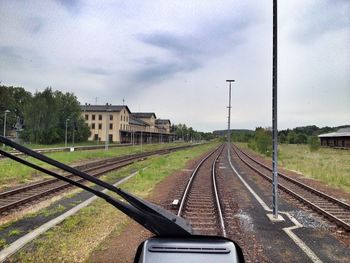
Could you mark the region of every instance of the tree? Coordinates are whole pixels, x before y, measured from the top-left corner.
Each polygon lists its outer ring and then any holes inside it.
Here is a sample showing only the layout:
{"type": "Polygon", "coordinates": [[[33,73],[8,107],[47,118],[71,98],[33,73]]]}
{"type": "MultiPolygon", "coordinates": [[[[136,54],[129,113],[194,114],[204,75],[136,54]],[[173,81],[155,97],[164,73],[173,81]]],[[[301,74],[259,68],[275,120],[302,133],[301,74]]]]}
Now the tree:
{"type": "Polygon", "coordinates": [[[293,131],[289,131],[287,137],[288,143],[291,144],[295,144],[296,142],[296,133],[293,131]]]}
{"type": "Polygon", "coordinates": [[[25,127],[24,132],[22,135],[24,139],[34,143],[51,144],[59,141],[60,139],[58,123],[58,104],[53,92],[51,88],[47,88],[42,92],[36,92],[33,98],[30,103],[26,105],[24,117],[25,121],[24,120],[25,127]]]}
{"type": "Polygon", "coordinates": [[[300,144],[306,144],[307,142],[307,136],[303,133],[298,133],[300,134],[296,134],[295,139],[295,143],[300,144]]]}
{"type": "Polygon", "coordinates": [[[316,136],[311,136],[308,141],[309,148],[311,152],[316,151],[320,148],[320,142],[318,137],[316,136]]]}
{"type": "Polygon", "coordinates": [[[4,123],[4,111],[7,110],[11,111],[7,115],[6,124],[6,128],[10,129],[15,126],[17,120],[23,121],[24,112],[24,108],[26,104],[31,100],[32,94],[21,87],[14,87],[0,86],[0,127],[3,127],[4,123]]]}
{"type": "Polygon", "coordinates": [[[53,91],[49,86],[42,92],[36,92],[30,102],[26,105],[24,113],[25,124],[25,128],[22,134],[22,138],[33,143],[48,144],[63,142],[65,138],[65,132],[66,120],[69,119],[68,139],[71,140],[74,128],[75,134],[75,141],[85,141],[90,135],[90,131],[81,114],[80,105],[73,93],[63,93],[59,91],[53,91]]]}
{"type": "Polygon", "coordinates": [[[254,133],[254,137],[253,139],[249,141],[248,146],[249,147],[265,155],[270,156],[272,152],[272,132],[261,127],[257,127],[254,133]]]}

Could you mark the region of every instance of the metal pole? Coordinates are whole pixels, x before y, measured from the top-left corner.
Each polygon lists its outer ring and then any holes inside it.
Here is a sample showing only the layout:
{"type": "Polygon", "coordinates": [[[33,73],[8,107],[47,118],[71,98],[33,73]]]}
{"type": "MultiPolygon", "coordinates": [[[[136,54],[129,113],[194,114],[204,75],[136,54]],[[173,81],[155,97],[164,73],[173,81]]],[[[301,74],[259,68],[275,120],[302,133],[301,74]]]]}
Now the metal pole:
{"type": "Polygon", "coordinates": [[[65,126],[65,147],[67,147],[67,127],[69,119],[66,119],[65,126]]]}
{"type": "Polygon", "coordinates": [[[230,125],[231,113],[231,83],[236,81],[234,80],[226,80],[226,82],[229,82],[229,98],[228,115],[228,150],[230,153],[231,137],[230,125]]]}
{"type": "Polygon", "coordinates": [[[108,124],[108,110],[106,110],[106,120],[105,124],[106,122],[105,133],[105,149],[107,152],[108,148],[108,127],[109,129],[108,124]]]}
{"type": "MultiPolygon", "coordinates": [[[[6,121],[7,113],[11,112],[9,110],[5,110],[4,113],[4,125],[3,136],[6,137],[6,121]]],[[[3,148],[5,148],[5,144],[3,144],[3,148]]]]}
{"type": "Polygon", "coordinates": [[[73,132],[72,136],[73,134],[72,139],[72,147],[74,147],[74,142],[75,136],[74,138],[75,134],[75,125],[73,122],[73,132]]]}
{"type": "Polygon", "coordinates": [[[272,188],[273,196],[273,214],[276,219],[278,216],[278,167],[277,163],[278,159],[277,153],[278,141],[277,118],[277,17],[278,19],[277,12],[277,0],[273,0],[273,76],[273,80],[272,115],[272,142],[273,146],[272,153],[273,154],[272,158],[272,162],[273,190],[272,188]]]}
{"type": "Polygon", "coordinates": [[[142,146],[143,146],[142,143],[142,138],[143,140],[142,135],[142,129],[141,131],[141,153],[143,151],[142,146]]]}

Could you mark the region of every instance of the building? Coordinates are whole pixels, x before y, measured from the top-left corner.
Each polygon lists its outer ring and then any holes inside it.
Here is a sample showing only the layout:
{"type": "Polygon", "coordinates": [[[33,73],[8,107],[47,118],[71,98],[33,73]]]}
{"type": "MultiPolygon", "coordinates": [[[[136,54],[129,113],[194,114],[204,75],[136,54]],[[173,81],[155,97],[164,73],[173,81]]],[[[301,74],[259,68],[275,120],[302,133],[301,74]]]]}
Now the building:
{"type": "Polygon", "coordinates": [[[124,131],[130,130],[129,121],[130,115],[131,113],[128,107],[124,105],[113,105],[109,104],[103,105],[94,105],[86,104],[81,106],[82,113],[88,126],[90,127],[91,135],[89,138],[90,141],[105,141],[107,136],[110,142],[120,142],[124,131]]]}
{"type": "Polygon", "coordinates": [[[94,105],[86,104],[81,106],[82,113],[88,126],[90,127],[91,132],[90,141],[105,141],[107,137],[110,142],[131,143],[145,143],[168,142],[173,140],[173,135],[171,132],[171,125],[170,120],[157,120],[154,112],[139,112],[131,113],[130,109],[125,105],[114,105],[110,104],[102,105],[94,105]]]}
{"type": "Polygon", "coordinates": [[[350,148],[350,127],[348,128],[344,128],[340,129],[336,132],[328,133],[326,134],[322,134],[318,136],[320,138],[322,147],[323,146],[333,147],[346,148],[350,148]]]}
{"type": "Polygon", "coordinates": [[[165,131],[170,133],[171,129],[171,123],[169,119],[156,119],[155,122],[156,127],[159,129],[164,129],[165,131]]]}

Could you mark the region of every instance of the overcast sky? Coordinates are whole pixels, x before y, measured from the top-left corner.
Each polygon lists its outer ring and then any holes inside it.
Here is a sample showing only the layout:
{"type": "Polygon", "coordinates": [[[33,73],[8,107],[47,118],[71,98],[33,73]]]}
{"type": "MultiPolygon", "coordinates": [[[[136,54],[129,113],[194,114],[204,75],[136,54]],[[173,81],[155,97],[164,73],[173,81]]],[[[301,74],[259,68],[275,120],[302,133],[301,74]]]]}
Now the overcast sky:
{"type": "MultiPolygon", "coordinates": [[[[82,104],[86,102],[94,104],[97,98],[98,104],[122,104],[124,98],[131,111],[155,112],[158,118],[169,118],[174,123],[184,123],[198,130],[209,131],[227,128],[228,85],[225,79],[235,79],[232,89],[232,128],[271,127],[272,64],[272,0],[185,1],[141,1],[71,1],[67,0],[47,1],[30,1],[0,0],[0,80],[2,85],[21,86],[32,92],[41,91],[48,86],[58,90],[73,92],[82,104]]],[[[306,125],[331,126],[350,124],[350,0],[284,0],[279,2],[279,68],[278,91],[279,129],[306,125]]]]}

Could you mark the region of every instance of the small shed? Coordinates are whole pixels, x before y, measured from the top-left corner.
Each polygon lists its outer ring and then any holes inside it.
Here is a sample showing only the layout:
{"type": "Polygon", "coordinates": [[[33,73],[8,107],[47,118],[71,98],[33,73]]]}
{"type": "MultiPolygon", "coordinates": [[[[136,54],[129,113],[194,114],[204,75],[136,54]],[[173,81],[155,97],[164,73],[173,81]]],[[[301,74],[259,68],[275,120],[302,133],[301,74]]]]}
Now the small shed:
{"type": "Polygon", "coordinates": [[[326,134],[322,134],[318,136],[320,138],[322,147],[323,146],[333,147],[344,148],[349,148],[350,150],[350,127],[346,128],[339,129],[337,132],[328,133],[326,134]]]}

